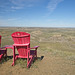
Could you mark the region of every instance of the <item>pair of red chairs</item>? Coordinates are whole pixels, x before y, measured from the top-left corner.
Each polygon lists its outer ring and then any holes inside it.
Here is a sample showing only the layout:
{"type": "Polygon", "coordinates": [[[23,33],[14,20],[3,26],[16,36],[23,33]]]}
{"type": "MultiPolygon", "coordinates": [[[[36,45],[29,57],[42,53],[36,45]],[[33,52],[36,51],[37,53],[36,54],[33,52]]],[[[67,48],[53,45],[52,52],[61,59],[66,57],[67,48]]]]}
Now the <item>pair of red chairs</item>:
{"type": "Polygon", "coordinates": [[[26,58],[27,60],[27,68],[29,68],[30,67],[32,62],[33,62],[34,59],[37,59],[37,48],[40,46],[37,46],[30,48],[30,34],[25,32],[13,32],[15,33],[11,33],[13,34],[11,35],[14,42],[15,43],[11,46],[5,46],[5,50],[6,49],[4,53],[3,52],[3,56],[5,53],[7,56],[7,48],[12,48],[13,50],[13,61],[12,66],[15,65],[15,62],[17,58],[26,58]],[[18,55],[16,55],[15,50],[16,48],[18,52],[18,55]]]}

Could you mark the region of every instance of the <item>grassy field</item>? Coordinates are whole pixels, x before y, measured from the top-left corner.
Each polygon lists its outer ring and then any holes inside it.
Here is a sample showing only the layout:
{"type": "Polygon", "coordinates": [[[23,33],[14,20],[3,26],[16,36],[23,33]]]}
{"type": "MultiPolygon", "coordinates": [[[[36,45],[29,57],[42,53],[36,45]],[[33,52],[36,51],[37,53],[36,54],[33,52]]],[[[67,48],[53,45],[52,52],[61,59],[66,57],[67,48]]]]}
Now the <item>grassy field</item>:
{"type": "Polygon", "coordinates": [[[27,32],[31,34],[31,47],[36,46],[34,45],[39,45],[40,47],[38,49],[38,57],[37,61],[34,62],[30,68],[31,69],[27,69],[26,66],[26,60],[20,59],[19,58],[16,62],[16,64],[13,68],[11,65],[13,60],[12,57],[13,53],[12,50],[8,50],[8,56],[11,56],[11,58],[7,57],[5,60],[4,58],[0,65],[0,75],[15,75],[13,74],[18,75],[23,75],[21,74],[31,75],[75,75],[75,70],[74,72],[75,68],[75,28],[28,28],[14,27],[16,28],[12,27],[14,28],[0,28],[0,35],[2,35],[2,45],[0,46],[8,45],[12,45],[13,43],[13,41],[11,35],[12,33],[18,31],[22,31],[27,32]],[[40,60],[41,58],[42,55],[44,57],[43,60],[40,60]],[[5,71],[2,71],[3,70],[5,71]]]}

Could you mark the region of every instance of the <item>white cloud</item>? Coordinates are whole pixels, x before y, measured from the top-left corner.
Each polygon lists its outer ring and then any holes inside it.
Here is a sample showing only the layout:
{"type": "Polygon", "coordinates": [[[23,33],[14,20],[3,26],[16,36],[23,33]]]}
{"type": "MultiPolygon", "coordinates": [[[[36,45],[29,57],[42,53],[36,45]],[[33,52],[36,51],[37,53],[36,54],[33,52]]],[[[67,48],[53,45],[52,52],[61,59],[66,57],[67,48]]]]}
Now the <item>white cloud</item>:
{"type": "Polygon", "coordinates": [[[11,18],[7,19],[7,21],[11,21],[18,20],[17,18],[11,18]]]}
{"type": "Polygon", "coordinates": [[[0,3],[0,13],[5,12],[15,11],[16,10],[23,9],[27,7],[32,7],[38,3],[39,2],[41,1],[39,0],[1,0],[0,3]]]}
{"type": "Polygon", "coordinates": [[[12,6],[11,9],[22,9],[24,7],[20,6],[12,6]]]}
{"type": "Polygon", "coordinates": [[[12,9],[21,9],[25,7],[30,7],[34,6],[35,3],[41,1],[39,0],[11,0],[9,1],[13,4],[12,8],[13,7],[12,9]]]}
{"type": "Polygon", "coordinates": [[[63,1],[65,0],[50,0],[50,2],[49,2],[47,7],[49,11],[49,13],[51,13],[56,9],[57,5],[63,1]]]}

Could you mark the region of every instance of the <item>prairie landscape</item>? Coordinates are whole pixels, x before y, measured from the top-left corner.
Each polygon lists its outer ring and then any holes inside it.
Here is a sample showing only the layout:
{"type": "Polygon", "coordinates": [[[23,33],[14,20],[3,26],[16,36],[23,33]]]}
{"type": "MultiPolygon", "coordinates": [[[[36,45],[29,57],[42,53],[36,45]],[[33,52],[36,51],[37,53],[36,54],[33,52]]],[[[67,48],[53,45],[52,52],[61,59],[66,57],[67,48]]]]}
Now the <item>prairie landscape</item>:
{"type": "MultiPolygon", "coordinates": [[[[30,33],[31,37],[31,47],[33,47],[37,45],[40,46],[37,51],[38,53],[37,52],[38,57],[37,60],[32,63],[31,67],[27,69],[26,64],[27,61],[22,59],[20,59],[16,60],[16,62],[15,66],[11,66],[11,65],[13,61],[13,53],[12,49],[8,49],[7,52],[7,58],[2,59],[2,61],[0,63],[0,75],[75,75],[75,28],[38,28],[32,27],[32,28],[12,27],[1,27],[0,30],[0,34],[2,37],[1,46],[10,45],[12,45],[14,43],[11,36],[12,33],[17,31],[21,31],[25,32],[30,33]]],[[[17,51],[16,52],[17,54],[17,51]]]]}

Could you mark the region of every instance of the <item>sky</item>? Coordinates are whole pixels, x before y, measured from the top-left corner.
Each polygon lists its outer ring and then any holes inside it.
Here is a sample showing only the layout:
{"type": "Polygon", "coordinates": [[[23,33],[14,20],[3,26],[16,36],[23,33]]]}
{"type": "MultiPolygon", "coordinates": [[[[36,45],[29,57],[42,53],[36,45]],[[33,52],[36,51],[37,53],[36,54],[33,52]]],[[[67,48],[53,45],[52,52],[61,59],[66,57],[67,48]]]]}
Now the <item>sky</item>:
{"type": "Polygon", "coordinates": [[[0,0],[0,27],[74,27],[75,29],[75,0],[0,0]]]}

